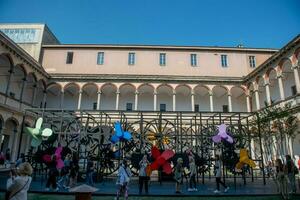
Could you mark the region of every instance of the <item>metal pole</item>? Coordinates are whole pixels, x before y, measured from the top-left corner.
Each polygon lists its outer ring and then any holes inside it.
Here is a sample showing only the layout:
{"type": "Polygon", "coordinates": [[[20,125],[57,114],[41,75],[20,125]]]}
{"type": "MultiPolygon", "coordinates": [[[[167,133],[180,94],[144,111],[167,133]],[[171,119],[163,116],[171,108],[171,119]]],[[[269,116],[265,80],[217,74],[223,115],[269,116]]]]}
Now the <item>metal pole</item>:
{"type": "Polygon", "coordinates": [[[259,136],[260,149],[261,157],[262,167],[263,177],[263,181],[264,185],[266,185],[265,172],[264,167],[265,169],[264,164],[263,151],[261,137],[260,121],[259,113],[256,113],[257,117],[258,134],[259,136]]]}

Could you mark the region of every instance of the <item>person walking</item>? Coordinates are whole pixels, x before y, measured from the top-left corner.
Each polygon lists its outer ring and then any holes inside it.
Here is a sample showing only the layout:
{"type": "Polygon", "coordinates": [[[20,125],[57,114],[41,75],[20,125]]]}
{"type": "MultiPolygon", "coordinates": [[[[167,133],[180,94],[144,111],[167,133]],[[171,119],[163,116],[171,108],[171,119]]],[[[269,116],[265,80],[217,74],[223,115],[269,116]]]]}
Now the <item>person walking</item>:
{"type": "Polygon", "coordinates": [[[181,192],[180,186],[182,182],[183,174],[183,160],[182,158],[178,158],[177,161],[177,163],[175,167],[174,176],[175,182],[176,180],[175,187],[175,191],[176,189],[175,193],[180,194],[181,192]]]}
{"type": "Polygon", "coordinates": [[[57,186],[57,177],[59,174],[59,173],[56,167],[57,164],[56,157],[55,155],[52,155],[51,161],[48,166],[48,177],[46,185],[46,191],[49,191],[51,186],[55,191],[58,191],[59,189],[57,186]]]}
{"type": "Polygon", "coordinates": [[[125,200],[129,199],[128,198],[129,183],[131,175],[132,175],[131,172],[129,168],[126,160],[123,160],[123,161],[119,168],[118,172],[118,176],[116,184],[118,187],[117,191],[117,195],[115,199],[115,200],[119,200],[120,195],[123,193],[124,195],[125,200]]]}
{"type": "Polygon", "coordinates": [[[94,184],[93,178],[94,174],[94,169],[95,171],[94,166],[94,162],[91,160],[89,160],[87,164],[87,170],[86,174],[87,180],[87,184],[89,184],[93,186],[94,184]]]}
{"type": "Polygon", "coordinates": [[[7,191],[5,196],[5,200],[27,200],[27,192],[30,186],[32,180],[31,175],[33,170],[31,165],[27,162],[26,162],[19,164],[18,175],[17,177],[11,170],[10,177],[7,181],[7,191]]]}
{"type": "Polygon", "coordinates": [[[286,155],[286,169],[289,182],[289,188],[291,193],[296,193],[296,177],[295,179],[296,172],[297,170],[295,165],[290,155],[286,155]]]}
{"type": "Polygon", "coordinates": [[[220,184],[225,188],[224,190],[225,194],[229,189],[228,185],[227,187],[226,184],[221,180],[222,174],[222,163],[221,159],[219,155],[216,155],[215,168],[215,173],[216,181],[217,189],[213,192],[216,194],[221,192],[220,189],[220,184]]]}
{"type": "Polygon", "coordinates": [[[147,155],[145,154],[142,159],[139,163],[139,194],[142,194],[143,185],[145,185],[145,193],[148,194],[148,182],[150,178],[147,174],[147,166],[149,165],[149,161],[147,159],[147,155]]]}
{"type": "Polygon", "coordinates": [[[288,199],[289,197],[288,193],[288,189],[287,184],[288,186],[288,180],[286,172],[286,168],[283,163],[281,159],[277,159],[276,162],[276,178],[278,189],[280,193],[283,198],[284,199],[288,199]]]}
{"type": "Polygon", "coordinates": [[[190,192],[194,191],[198,191],[196,187],[196,175],[197,171],[194,158],[191,155],[189,158],[189,168],[190,172],[189,177],[189,186],[188,191],[190,192]]]}

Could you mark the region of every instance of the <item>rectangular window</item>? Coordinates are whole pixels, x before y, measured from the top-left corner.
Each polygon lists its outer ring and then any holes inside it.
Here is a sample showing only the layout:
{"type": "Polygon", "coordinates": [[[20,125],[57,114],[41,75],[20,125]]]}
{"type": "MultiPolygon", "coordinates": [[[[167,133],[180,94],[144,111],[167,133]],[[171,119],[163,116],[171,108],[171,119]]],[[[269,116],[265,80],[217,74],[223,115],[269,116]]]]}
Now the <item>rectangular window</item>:
{"type": "Polygon", "coordinates": [[[227,56],[228,55],[221,55],[221,63],[222,67],[228,67],[227,56]]]}
{"type": "Polygon", "coordinates": [[[293,96],[297,94],[296,85],[293,85],[291,88],[292,94],[293,96]]]}
{"type": "Polygon", "coordinates": [[[160,104],[160,111],[164,112],[165,110],[166,112],[166,104],[160,104]]]}
{"type": "Polygon", "coordinates": [[[72,64],[73,60],[73,52],[67,52],[67,55],[66,64],[72,64]]]}
{"type": "Polygon", "coordinates": [[[256,68],[256,61],[255,56],[249,56],[249,63],[250,67],[254,68],[255,66],[256,68]]]}
{"type": "Polygon", "coordinates": [[[222,108],[223,108],[223,112],[228,112],[229,111],[228,106],[229,105],[223,105],[222,108]]]}
{"type": "Polygon", "coordinates": [[[135,63],[135,53],[129,53],[128,58],[128,65],[134,65],[135,63]]]}
{"type": "Polygon", "coordinates": [[[97,64],[99,65],[103,65],[104,63],[104,52],[98,52],[97,59],[97,64]]]}
{"type": "Polygon", "coordinates": [[[197,55],[195,54],[191,54],[191,66],[197,66],[197,55]]]}
{"type": "Polygon", "coordinates": [[[160,53],[160,59],[159,63],[160,61],[160,66],[165,66],[166,64],[166,53],[160,53]]]}
{"type": "Polygon", "coordinates": [[[195,112],[199,112],[199,104],[195,104],[194,106],[194,110],[195,112]]]}
{"type": "Polygon", "coordinates": [[[97,102],[94,102],[93,105],[93,110],[96,110],[97,108],[97,102]]]}
{"type": "Polygon", "coordinates": [[[126,103],[126,111],[132,111],[132,108],[133,104],[131,103],[126,103]]]}

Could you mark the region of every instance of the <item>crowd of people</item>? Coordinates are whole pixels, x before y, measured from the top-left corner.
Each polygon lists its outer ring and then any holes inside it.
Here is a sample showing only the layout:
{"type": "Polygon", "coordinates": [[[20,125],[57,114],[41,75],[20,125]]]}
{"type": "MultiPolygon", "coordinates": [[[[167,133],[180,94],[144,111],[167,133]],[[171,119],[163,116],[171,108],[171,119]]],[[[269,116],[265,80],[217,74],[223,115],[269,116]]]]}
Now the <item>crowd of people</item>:
{"type": "MultiPolygon", "coordinates": [[[[68,154],[63,158],[64,166],[60,169],[57,168],[57,160],[55,154],[51,156],[51,161],[47,166],[47,175],[46,190],[58,191],[62,188],[67,189],[76,186],[79,169],[79,159],[77,154],[68,154]]],[[[284,161],[281,159],[277,159],[274,161],[269,161],[266,167],[266,172],[267,176],[274,179],[278,191],[284,199],[289,199],[291,193],[295,193],[297,189],[295,176],[299,173],[300,165],[300,159],[297,164],[293,160],[290,155],[286,155],[284,161]]],[[[15,162],[15,170],[10,170],[10,177],[7,182],[7,188],[6,199],[26,199],[26,194],[31,182],[32,166],[27,162],[25,162],[25,155],[21,154],[15,162]]],[[[175,182],[175,193],[181,193],[181,188],[184,176],[188,181],[188,192],[198,191],[196,182],[197,168],[194,157],[192,152],[187,152],[188,158],[188,168],[183,168],[183,159],[179,157],[176,162],[173,169],[173,178],[175,182]]],[[[129,167],[129,163],[126,159],[121,162],[118,170],[116,183],[117,187],[116,199],[118,200],[122,195],[126,199],[128,199],[129,189],[129,185],[132,175],[131,171],[129,167]]],[[[149,184],[151,173],[150,165],[151,165],[147,155],[145,153],[139,163],[138,186],[139,194],[142,194],[144,188],[145,194],[149,194],[149,184]]],[[[216,190],[213,192],[217,194],[221,192],[220,185],[224,186],[224,192],[228,192],[229,188],[222,180],[223,165],[221,155],[215,155],[214,170],[216,185],[216,190]]],[[[94,186],[94,180],[96,173],[95,163],[91,160],[87,160],[86,165],[86,183],[90,185],[94,186]]],[[[0,153],[0,164],[7,166],[11,162],[10,150],[8,149],[5,154],[0,153]]]]}

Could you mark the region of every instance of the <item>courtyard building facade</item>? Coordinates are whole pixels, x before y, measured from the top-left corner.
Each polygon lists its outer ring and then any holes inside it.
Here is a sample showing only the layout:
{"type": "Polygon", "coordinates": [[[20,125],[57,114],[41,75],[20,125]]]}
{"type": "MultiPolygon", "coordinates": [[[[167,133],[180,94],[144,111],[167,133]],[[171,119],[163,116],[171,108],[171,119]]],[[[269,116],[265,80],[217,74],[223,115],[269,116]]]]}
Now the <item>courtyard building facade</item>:
{"type": "MultiPolygon", "coordinates": [[[[104,111],[202,112],[222,113],[255,112],[263,109],[267,106],[281,106],[289,102],[296,111],[295,115],[299,116],[298,109],[300,101],[300,82],[299,78],[300,58],[300,36],[298,35],[281,49],[234,47],[165,46],[127,45],[107,45],[61,44],[45,25],[0,25],[0,139],[1,151],[11,148],[14,160],[19,152],[27,152],[31,138],[21,131],[24,126],[34,126],[35,117],[31,116],[24,116],[24,110],[34,108],[38,109],[104,111]]],[[[293,154],[300,154],[300,141],[298,137],[294,142],[293,154]]]]}

